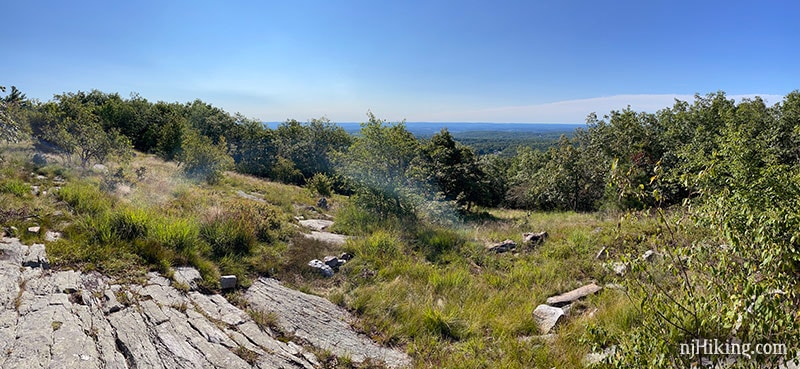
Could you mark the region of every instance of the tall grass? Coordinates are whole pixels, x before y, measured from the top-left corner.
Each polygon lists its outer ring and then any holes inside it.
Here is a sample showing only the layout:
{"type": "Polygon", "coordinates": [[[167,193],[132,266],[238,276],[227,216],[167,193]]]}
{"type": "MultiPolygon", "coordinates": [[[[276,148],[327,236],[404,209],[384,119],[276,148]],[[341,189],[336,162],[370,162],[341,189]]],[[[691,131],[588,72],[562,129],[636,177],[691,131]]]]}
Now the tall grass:
{"type": "Polygon", "coordinates": [[[0,193],[8,193],[18,197],[25,197],[31,195],[31,187],[23,181],[19,179],[15,178],[3,179],[5,180],[0,181],[0,193]]]}

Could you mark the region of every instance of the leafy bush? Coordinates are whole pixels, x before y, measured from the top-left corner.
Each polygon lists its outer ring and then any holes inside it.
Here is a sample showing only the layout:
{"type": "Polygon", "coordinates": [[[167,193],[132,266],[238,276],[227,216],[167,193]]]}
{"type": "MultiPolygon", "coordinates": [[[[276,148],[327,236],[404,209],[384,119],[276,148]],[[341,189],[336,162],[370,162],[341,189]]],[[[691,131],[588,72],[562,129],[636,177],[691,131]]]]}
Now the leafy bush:
{"type": "Polygon", "coordinates": [[[187,176],[204,180],[212,184],[218,182],[222,177],[224,171],[233,167],[233,159],[228,155],[225,141],[223,137],[218,144],[214,145],[210,138],[193,132],[186,137],[182,143],[181,150],[178,160],[187,176]]]}
{"type": "Polygon", "coordinates": [[[326,175],[322,173],[316,173],[311,179],[306,182],[306,187],[312,191],[322,196],[330,197],[332,193],[333,183],[332,179],[326,175]]]}

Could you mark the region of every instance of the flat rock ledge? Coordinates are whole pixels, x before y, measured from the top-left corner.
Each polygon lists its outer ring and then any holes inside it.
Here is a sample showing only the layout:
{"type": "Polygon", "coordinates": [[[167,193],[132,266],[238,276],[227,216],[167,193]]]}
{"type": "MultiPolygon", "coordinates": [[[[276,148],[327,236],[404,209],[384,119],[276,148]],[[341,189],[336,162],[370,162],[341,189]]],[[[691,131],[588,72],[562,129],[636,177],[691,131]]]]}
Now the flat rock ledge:
{"type": "Polygon", "coordinates": [[[340,246],[345,244],[348,236],[334,233],[313,231],[309,234],[303,234],[304,237],[312,239],[319,241],[330,243],[334,245],[340,246]]]}
{"type": "MultiPolygon", "coordinates": [[[[46,256],[13,238],[1,238],[0,243],[0,368],[316,368],[321,366],[313,354],[294,342],[283,342],[268,328],[259,327],[249,314],[233,305],[220,295],[204,295],[194,291],[186,293],[176,289],[171,281],[155,273],[148,274],[149,280],[145,285],[120,285],[97,273],[46,270],[41,263],[22,266],[34,253],[39,261],[46,256]]],[[[264,301],[269,299],[285,309],[274,308],[281,322],[294,322],[291,326],[303,343],[322,348],[335,348],[334,353],[352,352],[354,359],[383,359],[394,368],[411,363],[404,353],[379,346],[365,337],[357,335],[348,324],[349,315],[326,300],[281,287],[277,283],[258,281],[247,293],[254,307],[269,306],[264,301]],[[283,316],[286,309],[291,309],[292,317],[283,316]],[[314,323],[326,326],[316,331],[314,323]]],[[[184,284],[195,277],[191,271],[183,270],[184,284]]]]}
{"type": "Polygon", "coordinates": [[[380,346],[367,337],[354,331],[350,323],[353,319],[348,312],[325,299],[284,287],[276,280],[262,277],[250,287],[245,296],[253,308],[277,315],[277,324],[282,331],[316,347],[328,350],[338,356],[348,356],[358,363],[368,360],[382,362],[391,369],[409,366],[411,361],[408,355],[398,350],[380,346]]]}

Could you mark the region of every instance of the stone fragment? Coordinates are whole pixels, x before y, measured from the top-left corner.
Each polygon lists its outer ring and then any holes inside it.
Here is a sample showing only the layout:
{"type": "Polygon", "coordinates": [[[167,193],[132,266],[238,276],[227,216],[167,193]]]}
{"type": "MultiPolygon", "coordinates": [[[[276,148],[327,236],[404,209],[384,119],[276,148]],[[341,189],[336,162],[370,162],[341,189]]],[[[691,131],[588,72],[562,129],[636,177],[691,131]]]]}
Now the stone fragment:
{"type": "Polygon", "coordinates": [[[198,286],[196,282],[202,279],[202,278],[198,270],[194,268],[190,267],[177,267],[174,271],[173,277],[176,282],[189,286],[190,290],[197,290],[198,286]]]}
{"type": "Polygon", "coordinates": [[[49,269],[50,267],[49,261],[46,256],[45,244],[32,244],[28,249],[27,253],[23,259],[22,265],[27,267],[36,268],[49,269]]]}
{"type": "Polygon", "coordinates": [[[647,250],[642,256],[642,260],[646,261],[647,262],[652,262],[656,261],[660,254],[659,254],[653,250],[647,250]]]}
{"type": "Polygon", "coordinates": [[[58,240],[62,238],[63,234],[60,232],[50,231],[46,231],[45,234],[45,241],[49,242],[53,242],[58,240]]]}
{"type": "Polygon", "coordinates": [[[331,277],[335,274],[334,273],[333,269],[329,266],[321,261],[317,259],[312,259],[314,260],[309,261],[308,266],[316,270],[321,274],[326,277],[331,277]]]}
{"type": "Polygon", "coordinates": [[[222,289],[231,289],[236,287],[237,281],[237,277],[234,275],[226,275],[220,277],[220,285],[222,289]]]}
{"type": "Polygon", "coordinates": [[[612,271],[617,275],[619,276],[623,276],[626,274],[627,270],[627,266],[625,263],[621,262],[612,262],[609,266],[612,271]]]}
{"type": "Polygon", "coordinates": [[[39,226],[31,226],[33,227],[28,227],[27,230],[29,233],[38,234],[40,231],[41,227],[39,226]]]}
{"type": "Polygon", "coordinates": [[[564,311],[560,308],[542,304],[542,305],[537,306],[533,312],[533,316],[539,328],[541,333],[545,335],[550,333],[557,325],[564,321],[565,317],[564,311]]]}
{"type": "Polygon", "coordinates": [[[566,305],[592,294],[593,294],[601,290],[602,288],[594,283],[590,283],[592,284],[585,285],[574,290],[555,296],[547,298],[547,304],[552,306],[559,307],[566,305]]]}
{"type": "Polygon", "coordinates": [[[346,261],[335,256],[325,256],[323,260],[324,263],[335,271],[337,271],[340,266],[346,263],[346,261]]]}
{"type": "Polygon", "coordinates": [[[488,250],[497,253],[502,253],[510,251],[516,248],[517,246],[516,242],[513,241],[509,239],[508,239],[496,244],[494,244],[488,247],[488,250]]]}
{"type": "Polygon", "coordinates": [[[549,234],[545,231],[536,233],[523,233],[523,244],[531,246],[537,245],[545,241],[549,234]]]}

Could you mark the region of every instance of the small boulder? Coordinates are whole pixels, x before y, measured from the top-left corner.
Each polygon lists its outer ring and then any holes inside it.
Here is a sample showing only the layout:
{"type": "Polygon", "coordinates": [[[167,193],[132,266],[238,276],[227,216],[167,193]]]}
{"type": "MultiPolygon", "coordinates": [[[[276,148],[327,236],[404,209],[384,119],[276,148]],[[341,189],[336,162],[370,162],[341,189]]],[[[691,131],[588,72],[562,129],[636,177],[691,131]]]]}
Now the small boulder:
{"type": "Polygon", "coordinates": [[[37,234],[40,232],[41,227],[39,226],[31,226],[33,227],[28,227],[27,231],[30,233],[37,234]]]}
{"type": "Polygon", "coordinates": [[[542,304],[542,305],[537,306],[533,312],[533,316],[539,328],[541,333],[545,335],[550,333],[556,326],[565,320],[565,312],[560,308],[542,304]]]}
{"type": "Polygon", "coordinates": [[[507,239],[500,243],[495,244],[488,247],[488,250],[497,253],[502,253],[507,252],[516,248],[517,244],[513,241],[509,239],[507,239]]]}
{"type": "Polygon", "coordinates": [[[642,255],[642,259],[647,262],[653,262],[657,260],[660,255],[661,254],[659,254],[653,250],[648,250],[642,255]]]}
{"type": "Polygon", "coordinates": [[[45,241],[49,242],[53,242],[58,240],[64,236],[61,232],[50,231],[46,231],[45,234],[45,241]]]}
{"type": "Polygon", "coordinates": [[[312,268],[316,270],[321,274],[326,277],[331,277],[335,274],[332,268],[321,261],[317,259],[312,259],[314,260],[309,261],[308,265],[312,268]]]}
{"type": "Polygon", "coordinates": [[[317,207],[324,210],[327,210],[329,205],[328,206],[328,201],[325,197],[321,197],[318,201],[317,203],[317,207]]]}
{"type": "Polygon", "coordinates": [[[549,234],[545,231],[536,233],[523,233],[523,244],[533,246],[540,244],[545,241],[549,234]]]}
{"type": "Polygon", "coordinates": [[[300,220],[299,222],[302,226],[307,227],[315,231],[324,231],[328,228],[333,225],[333,221],[321,219],[310,219],[308,220],[300,220]]]}
{"type": "Polygon", "coordinates": [[[91,167],[94,172],[103,173],[108,173],[108,169],[105,165],[101,164],[97,163],[99,164],[95,164],[91,167]]]}
{"type": "Polygon", "coordinates": [[[224,276],[220,276],[220,285],[222,289],[231,289],[236,287],[237,281],[237,277],[234,275],[228,275],[224,276]]]}
{"type": "Polygon", "coordinates": [[[627,266],[625,263],[621,262],[614,262],[609,265],[609,266],[612,271],[619,276],[623,276],[626,274],[627,270],[627,266]]]}
{"type": "Polygon", "coordinates": [[[323,260],[324,263],[335,271],[337,271],[340,266],[346,263],[346,261],[341,259],[334,256],[325,256],[323,260]]]}

